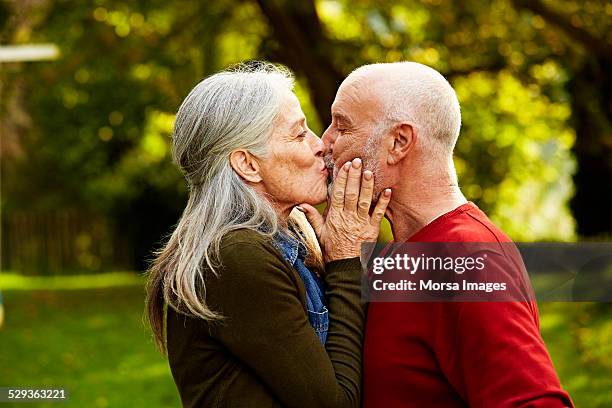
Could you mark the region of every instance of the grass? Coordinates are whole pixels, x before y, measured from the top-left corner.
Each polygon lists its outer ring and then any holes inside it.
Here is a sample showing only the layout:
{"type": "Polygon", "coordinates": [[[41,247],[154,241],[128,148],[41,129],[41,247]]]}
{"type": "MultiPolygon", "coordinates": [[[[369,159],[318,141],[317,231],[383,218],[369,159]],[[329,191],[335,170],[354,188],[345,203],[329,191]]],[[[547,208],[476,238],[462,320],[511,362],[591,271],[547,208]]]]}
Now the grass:
{"type": "Polygon", "coordinates": [[[12,273],[4,273],[0,274],[0,288],[3,290],[70,290],[87,289],[106,288],[130,286],[142,286],[145,281],[144,276],[131,272],[110,272],[108,273],[92,275],[40,276],[28,276],[12,273]]]}
{"type": "MultiPolygon", "coordinates": [[[[143,299],[142,278],[134,274],[119,274],[99,276],[50,278],[24,278],[6,274],[0,275],[0,286],[3,290],[6,315],[4,328],[0,329],[0,386],[35,387],[65,387],[69,393],[69,401],[60,405],[67,407],[175,407],[181,404],[166,361],[155,349],[150,336],[142,321],[143,299]]],[[[612,320],[612,305],[587,303],[545,303],[540,305],[542,333],[564,387],[569,391],[577,407],[612,407],[612,320]]],[[[58,406],[54,403],[40,403],[32,406],[58,406]]]]}
{"type": "Polygon", "coordinates": [[[567,303],[558,302],[539,304],[541,332],[563,386],[570,394],[577,407],[612,407],[612,303],[567,303]]]}
{"type": "MultiPolygon", "coordinates": [[[[22,387],[63,387],[68,390],[69,400],[60,406],[73,407],[180,407],[180,401],[166,361],[155,349],[150,336],[143,323],[143,287],[140,283],[130,286],[72,290],[61,289],[57,290],[4,290],[5,322],[0,334],[0,385],[22,387]]],[[[38,403],[34,406],[57,406],[56,403],[38,403]]],[[[34,286],[38,287],[39,281],[35,281],[34,286]]],[[[94,279],[95,285],[101,285],[94,279]]]]}

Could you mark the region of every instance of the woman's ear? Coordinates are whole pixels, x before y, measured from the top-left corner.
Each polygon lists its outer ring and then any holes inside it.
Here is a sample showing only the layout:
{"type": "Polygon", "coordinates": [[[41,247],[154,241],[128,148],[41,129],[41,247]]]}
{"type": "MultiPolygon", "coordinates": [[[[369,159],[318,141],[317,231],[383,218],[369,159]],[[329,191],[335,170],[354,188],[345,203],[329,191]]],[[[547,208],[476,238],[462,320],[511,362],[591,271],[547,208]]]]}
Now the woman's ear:
{"type": "Polygon", "coordinates": [[[246,150],[241,149],[231,152],[230,157],[230,164],[236,173],[243,179],[248,182],[254,183],[258,183],[262,181],[259,164],[255,158],[246,150]]]}
{"type": "Polygon", "coordinates": [[[400,162],[404,159],[412,147],[416,144],[418,132],[416,127],[412,124],[407,122],[400,122],[393,127],[389,138],[387,154],[387,164],[392,165],[398,164],[400,162]]]}

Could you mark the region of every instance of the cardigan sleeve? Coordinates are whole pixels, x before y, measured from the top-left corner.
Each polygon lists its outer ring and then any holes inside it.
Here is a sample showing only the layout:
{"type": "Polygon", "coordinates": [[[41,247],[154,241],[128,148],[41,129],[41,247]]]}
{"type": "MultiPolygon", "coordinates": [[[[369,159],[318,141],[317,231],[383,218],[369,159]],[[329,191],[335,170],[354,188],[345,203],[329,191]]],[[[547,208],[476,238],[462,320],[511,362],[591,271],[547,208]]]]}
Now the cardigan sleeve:
{"type": "Polygon", "coordinates": [[[361,265],[358,258],[336,261],[327,265],[327,293],[330,321],[326,351],[308,322],[304,307],[300,300],[296,276],[272,246],[258,242],[234,242],[221,248],[222,269],[219,277],[208,280],[206,293],[208,304],[225,318],[222,322],[211,326],[211,335],[219,340],[237,359],[250,368],[282,404],[288,407],[359,407],[360,401],[361,363],[364,316],[364,306],[360,301],[361,265]]]}

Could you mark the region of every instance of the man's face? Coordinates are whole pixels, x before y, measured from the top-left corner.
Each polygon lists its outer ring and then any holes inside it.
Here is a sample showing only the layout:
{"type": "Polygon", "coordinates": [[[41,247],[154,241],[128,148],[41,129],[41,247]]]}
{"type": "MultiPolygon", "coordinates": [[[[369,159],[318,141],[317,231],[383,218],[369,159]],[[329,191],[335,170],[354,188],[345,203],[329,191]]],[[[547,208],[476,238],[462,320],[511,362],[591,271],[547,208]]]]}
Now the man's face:
{"type": "Polygon", "coordinates": [[[366,143],[371,134],[375,124],[374,118],[377,111],[376,100],[372,99],[369,91],[363,86],[363,82],[351,80],[349,76],[340,87],[332,107],[332,122],[321,137],[327,149],[326,161],[328,165],[334,163],[333,178],[337,175],[338,168],[348,161],[358,157],[364,159],[366,143]]]}
{"type": "MultiPolygon", "coordinates": [[[[362,158],[364,165],[364,170],[371,170],[377,177],[378,163],[377,146],[369,146],[368,141],[375,137],[377,118],[381,118],[380,104],[371,87],[365,86],[366,82],[362,80],[352,80],[350,76],[343,82],[338,91],[331,110],[332,116],[332,122],[322,136],[327,152],[325,160],[331,175],[335,179],[339,168],[346,162],[355,158],[362,158]]],[[[375,191],[377,182],[375,178],[375,191]]]]}

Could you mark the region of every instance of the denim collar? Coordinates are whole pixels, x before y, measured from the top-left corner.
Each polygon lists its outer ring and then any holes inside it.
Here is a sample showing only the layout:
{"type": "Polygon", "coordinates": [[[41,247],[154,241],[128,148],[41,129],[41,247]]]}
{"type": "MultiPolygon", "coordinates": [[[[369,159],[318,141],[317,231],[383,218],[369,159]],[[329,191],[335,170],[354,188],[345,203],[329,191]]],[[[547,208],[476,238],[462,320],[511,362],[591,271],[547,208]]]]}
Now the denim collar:
{"type": "Polygon", "coordinates": [[[304,260],[307,254],[307,250],[305,246],[302,242],[286,233],[282,232],[278,232],[278,233],[274,235],[274,241],[281,251],[284,258],[293,266],[298,258],[304,260]]]}

